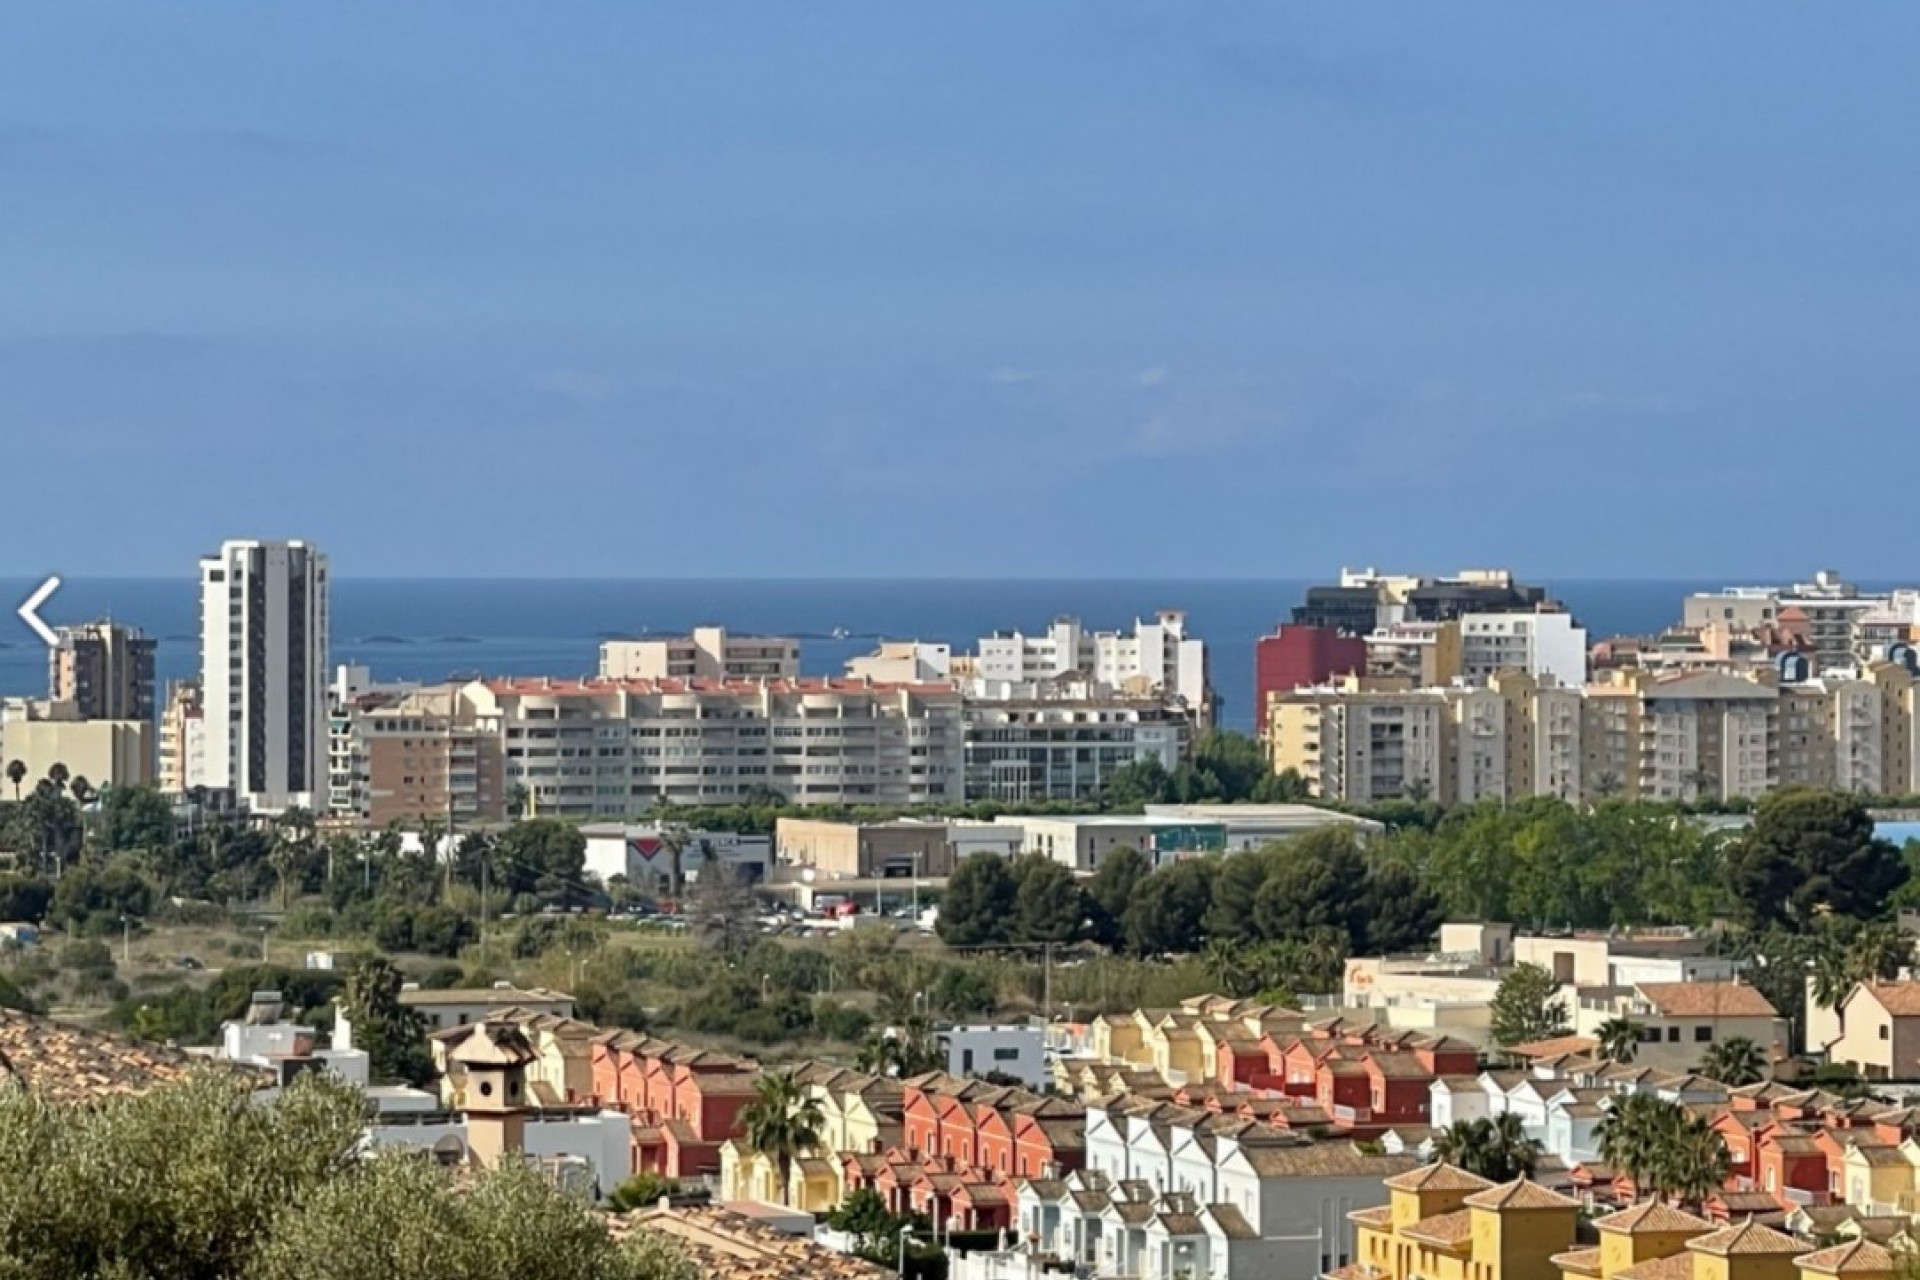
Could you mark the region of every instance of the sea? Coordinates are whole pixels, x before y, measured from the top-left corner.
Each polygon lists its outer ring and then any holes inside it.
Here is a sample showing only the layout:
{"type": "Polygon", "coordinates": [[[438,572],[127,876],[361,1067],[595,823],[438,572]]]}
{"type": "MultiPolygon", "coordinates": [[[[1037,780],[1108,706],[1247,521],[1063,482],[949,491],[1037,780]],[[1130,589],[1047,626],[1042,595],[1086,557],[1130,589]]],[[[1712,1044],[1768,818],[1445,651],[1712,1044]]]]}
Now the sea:
{"type": "MultiPolygon", "coordinates": [[[[964,647],[993,630],[1040,631],[1058,616],[1077,616],[1092,629],[1124,629],[1164,608],[1185,610],[1190,632],[1206,640],[1224,727],[1251,731],[1254,645],[1303,600],[1310,580],[1106,579],[653,579],[402,579],[338,577],[332,584],[330,662],[366,665],[376,679],[427,681],[498,675],[584,676],[597,670],[597,647],[605,638],[686,632],[691,626],[717,623],[737,632],[797,636],[807,674],[839,674],[846,659],[870,652],[881,639],[918,640],[964,647]]],[[[52,626],[107,619],[139,627],[156,640],[160,682],[197,673],[198,589],[195,579],[94,579],[77,576],[65,581],[40,612],[52,626]]],[[[1724,584],[1705,581],[1624,579],[1549,582],[1550,590],[1594,636],[1651,633],[1678,620],[1684,595],[1724,584]]],[[[34,580],[0,578],[0,695],[45,696],[47,676],[45,649],[12,608],[39,584],[34,580]]]]}

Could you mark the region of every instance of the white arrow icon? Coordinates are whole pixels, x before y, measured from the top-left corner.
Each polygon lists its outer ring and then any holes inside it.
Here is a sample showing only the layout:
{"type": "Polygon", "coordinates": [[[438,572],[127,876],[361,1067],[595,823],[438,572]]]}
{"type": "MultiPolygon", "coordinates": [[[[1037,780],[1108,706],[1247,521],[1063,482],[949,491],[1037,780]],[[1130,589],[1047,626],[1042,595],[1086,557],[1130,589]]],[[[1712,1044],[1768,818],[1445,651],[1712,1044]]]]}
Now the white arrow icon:
{"type": "Polygon", "coordinates": [[[58,637],[38,615],[37,611],[62,583],[58,576],[49,576],[18,608],[17,613],[36,633],[47,646],[52,647],[58,645],[58,637]]]}

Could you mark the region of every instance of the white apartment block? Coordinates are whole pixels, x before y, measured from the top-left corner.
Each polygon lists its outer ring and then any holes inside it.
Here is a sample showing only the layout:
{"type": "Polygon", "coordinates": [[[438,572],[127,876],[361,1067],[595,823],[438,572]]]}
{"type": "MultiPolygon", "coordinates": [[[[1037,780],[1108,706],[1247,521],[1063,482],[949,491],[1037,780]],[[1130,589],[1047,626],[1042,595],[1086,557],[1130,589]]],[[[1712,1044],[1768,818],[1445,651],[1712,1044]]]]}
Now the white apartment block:
{"type": "Polygon", "coordinates": [[[963,798],[963,733],[960,695],[949,684],[887,685],[828,679],[742,681],[518,679],[475,682],[463,687],[478,725],[491,726],[503,741],[506,785],[526,788],[536,814],[561,817],[621,817],[641,814],[660,801],[683,805],[730,803],[767,788],[796,803],[911,805],[955,802],[963,798]]]}
{"type": "Polygon", "coordinates": [[[1205,642],[1187,634],[1184,612],[1160,611],[1152,623],[1136,620],[1132,632],[1087,632],[1077,618],[1059,618],[1042,635],[1030,636],[1017,631],[1001,632],[980,639],[972,673],[984,681],[1023,685],[1075,673],[1105,687],[1132,694],[1156,694],[1183,702],[1191,714],[1205,715],[1212,707],[1205,642]]]}
{"type": "Polygon", "coordinates": [[[1767,627],[1806,635],[1817,669],[1824,671],[1886,656],[1892,644],[1910,644],[1920,626],[1920,591],[1908,588],[1885,592],[1865,592],[1833,570],[1820,570],[1811,582],[1777,586],[1739,586],[1688,595],[1683,602],[1682,624],[1690,629],[1714,624],[1738,632],[1767,627]]]}
{"type": "Polygon", "coordinates": [[[954,657],[950,645],[911,641],[884,641],[872,654],[851,659],[844,665],[848,677],[884,683],[949,680],[954,674],[954,657]]]}
{"type": "Polygon", "coordinates": [[[324,800],[327,744],[326,657],[329,619],[327,558],[308,542],[235,540],[200,562],[203,737],[200,774],[188,778],[188,785],[228,791],[257,810],[272,811],[324,800]]]}
{"type": "Polygon", "coordinates": [[[1154,760],[1171,772],[1185,757],[1193,724],[1181,708],[1164,700],[1103,697],[1063,699],[967,698],[964,709],[964,770],[966,798],[1016,802],[1087,799],[1099,795],[1114,771],[1138,761],[1154,760]]]}
{"type": "Polygon", "coordinates": [[[731,635],[722,627],[706,625],[683,636],[608,640],[601,645],[599,674],[603,679],[622,680],[704,679],[708,680],[797,679],[800,674],[800,650],[798,641],[791,638],[731,635]]]}
{"type": "Polygon", "coordinates": [[[1501,670],[1515,670],[1565,686],[1584,685],[1588,674],[1587,630],[1575,624],[1572,615],[1558,612],[1469,613],[1460,618],[1461,674],[1470,681],[1482,682],[1501,670]]]}

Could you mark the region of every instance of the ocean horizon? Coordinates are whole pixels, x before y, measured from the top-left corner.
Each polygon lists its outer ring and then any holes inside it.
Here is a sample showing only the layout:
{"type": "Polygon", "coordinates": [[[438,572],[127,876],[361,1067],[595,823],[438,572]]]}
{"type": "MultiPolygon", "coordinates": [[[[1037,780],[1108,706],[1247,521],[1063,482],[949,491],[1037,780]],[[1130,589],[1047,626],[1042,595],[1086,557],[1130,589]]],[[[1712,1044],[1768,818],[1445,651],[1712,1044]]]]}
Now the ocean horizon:
{"type": "MultiPolygon", "coordinates": [[[[429,681],[500,675],[583,676],[596,671],[599,642],[613,637],[683,632],[695,625],[719,624],[742,633],[793,635],[801,641],[803,669],[809,674],[838,674],[847,659],[869,652],[882,640],[918,640],[964,647],[994,630],[1042,631],[1057,615],[1076,615],[1091,629],[1124,629],[1164,608],[1185,610],[1190,632],[1207,641],[1223,727],[1252,730],[1253,647],[1322,579],[1074,578],[422,578],[336,577],[332,583],[330,663],[366,665],[377,679],[429,681]]],[[[156,669],[160,682],[194,675],[198,666],[198,586],[195,578],[75,578],[64,583],[41,613],[50,626],[107,618],[140,628],[157,639],[156,669]]],[[[1728,579],[1542,579],[1593,637],[1654,632],[1678,620],[1684,595],[1727,585],[1728,579]]],[[[45,648],[11,609],[39,584],[35,579],[0,578],[0,598],[8,608],[0,632],[0,696],[45,696],[45,648]]]]}

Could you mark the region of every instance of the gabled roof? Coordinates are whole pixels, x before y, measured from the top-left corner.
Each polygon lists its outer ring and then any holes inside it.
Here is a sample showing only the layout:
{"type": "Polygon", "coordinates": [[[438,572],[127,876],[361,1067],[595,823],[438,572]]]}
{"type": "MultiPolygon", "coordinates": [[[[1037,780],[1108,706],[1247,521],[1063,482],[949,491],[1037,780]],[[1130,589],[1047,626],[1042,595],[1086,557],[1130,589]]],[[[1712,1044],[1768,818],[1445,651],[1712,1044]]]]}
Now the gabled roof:
{"type": "Polygon", "coordinates": [[[1711,1230],[1711,1223],[1658,1201],[1648,1201],[1598,1219],[1593,1224],[1598,1230],[1629,1234],[1682,1232],[1697,1233],[1711,1230]]]}
{"type": "Polygon", "coordinates": [[[1684,1253],[1674,1255],[1648,1260],[1619,1270],[1614,1273],[1614,1280],[1692,1280],[1692,1258],[1684,1253]]]}
{"type": "Polygon", "coordinates": [[[1579,1202],[1528,1179],[1522,1178],[1469,1196],[1465,1202],[1468,1206],[1487,1209],[1516,1210],[1579,1208],[1579,1202]]]}
{"type": "Polygon", "coordinates": [[[1891,1015],[1897,1017],[1920,1016],[1920,982],[1899,982],[1895,983],[1862,983],[1841,1002],[1843,1006],[1863,991],[1882,1006],[1891,1015]]]}

